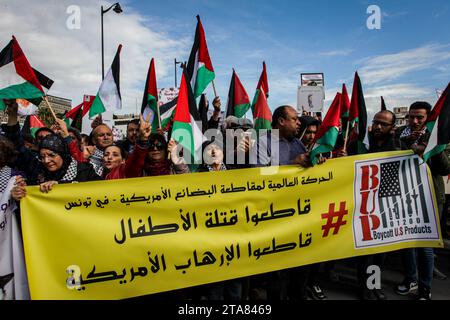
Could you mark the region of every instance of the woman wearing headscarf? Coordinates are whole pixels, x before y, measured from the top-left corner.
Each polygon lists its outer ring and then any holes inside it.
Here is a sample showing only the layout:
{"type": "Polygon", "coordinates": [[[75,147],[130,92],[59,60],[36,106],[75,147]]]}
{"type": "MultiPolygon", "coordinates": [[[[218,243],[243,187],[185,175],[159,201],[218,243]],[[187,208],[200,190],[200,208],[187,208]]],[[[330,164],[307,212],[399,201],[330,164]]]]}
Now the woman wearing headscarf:
{"type": "MultiPolygon", "coordinates": [[[[38,181],[41,192],[49,192],[54,185],[61,183],[84,182],[88,181],[101,180],[101,177],[96,174],[92,166],[88,163],[77,162],[76,160],[72,158],[64,141],[58,134],[49,134],[39,143],[39,153],[38,157],[43,165],[43,169],[38,175],[38,181]]],[[[16,190],[12,190],[18,192],[22,195],[21,198],[25,195],[25,189],[23,185],[22,186],[18,185],[16,190]]]]}
{"type": "Polygon", "coordinates": [[[96,126],[91,133],[93,142],[96,148],[88,148],[88,150],[81,150],[78,145],[78,142],[70,136],[67,126],[63,120],[59,119],[55,119],[59,131],[67,144],[69,152],[74,159],[79,162],[89,162],[93,167],[95,171],[99,176],[103,176],[103,156],[105,148],[113,144],[113,134],[111,129],[107,124],[101,123],[96,126]],[[87,155],[85,151],[89,151],[87,155]]]}

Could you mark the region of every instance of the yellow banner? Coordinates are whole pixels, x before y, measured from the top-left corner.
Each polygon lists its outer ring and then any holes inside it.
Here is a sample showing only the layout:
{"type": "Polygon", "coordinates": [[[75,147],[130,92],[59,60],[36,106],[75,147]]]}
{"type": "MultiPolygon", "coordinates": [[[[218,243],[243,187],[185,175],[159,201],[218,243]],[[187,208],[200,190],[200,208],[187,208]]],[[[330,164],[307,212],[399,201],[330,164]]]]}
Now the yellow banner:
{"type": "Polygon", "coordinates": [[[26,197],[22,202],[22,223],[27,270],[32,299],[120,299],[165,291],[246,276],[308,264],[413,247],[443,247],[431,177],[426,165],[419,165],[419,159],[408,152],[390,152],[329,160],[325,164],[306,169],[295,166],[259,168],[209,173],[202,173],[58,185],[48,194],[41,193],[36,186],[28,188],[26,197]]]}

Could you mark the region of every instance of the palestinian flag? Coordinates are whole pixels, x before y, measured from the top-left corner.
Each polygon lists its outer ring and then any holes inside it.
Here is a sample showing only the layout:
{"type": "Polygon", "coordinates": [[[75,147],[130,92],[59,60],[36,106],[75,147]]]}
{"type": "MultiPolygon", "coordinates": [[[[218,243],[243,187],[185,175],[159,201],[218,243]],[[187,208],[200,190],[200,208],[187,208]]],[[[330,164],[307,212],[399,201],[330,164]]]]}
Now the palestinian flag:
{"type": "Polygon", "coordinates": [[[386,111],[387,109],[383,96],[381,96],[381,111],[386,111]]]}
{"type": "Polygon", "coordinates": [[[255,105],[258,98],[258,96],[260,92],[259,88],[262,87],[265,93],[267,99],[269,96],[269,91],[268,80],[267,76],[266,65],[264,61],[263,62],[263,69],[261,74],[257,85],[256,90],[252,103],[251,108],[252,106],[252,111],[254,112],[255,105]]]}
{"type": "Polygon", "coordinates": [[[90,95],[84,95],[83,97],[82,116],[81,132],[89,135],[91,133],[92,129],[91,125],[92,121],[89,117],[89,111],[94,101],[96,96],[90,95]]]}
{"type": "MultiPolygon", "coordinates": [[[[51,86],[53,85],[54,81],[48,77],[37,70],[33,68],[33,70],[37,78],[43,89],[45,94],[47,94],[48,90],[50,90],[51,86]]],[[[36,99],[30,99],[30,103],[31,102],[36,105],[39,105],[43,99],[44,98],[40,98],[36,99]]]]}
{"type": "Polygon", "coordinates": [[[250,101],[248,95],[245,90],[245,89],[240,80],[234,69],[233,68],[233,72],[231,80],[230,85],[228,96],[227,109],[226,115],[227,117],[231,115],[240,118],[244,117],[246,113],[250,107],[250,101]]]}
{"type": "Polygon", "coordinates": [[[450,143],[450,82],[449,84],[440,97],[438,101],[428,117],[426,125],[431,134],[431,135],[423,157],[425,163],[429,158],[442,152],[445,150],[447,144],[450,143]]]}
{"type": "Polygon", "coordinates": [[[201,120],[197,109],[196,102],[189,83],[187,80],[188,76],[186,70],[184,70],[181,81],[179,93],[176,106],[171,135],[171,137],[179,143],[183,148],[183,153],[186,160],[189,159],[186,155],[190,155],[190,164],[201,162],[201,146],[204,140],[204,138],[200,126],[201,120]]]}
{"type": "Polygon", "coordinates": [[[271,130],[272,114],[268,105],[266,95],[264,89],[261,87],[259,87],[259,91],[257,99],[254,110],[254,130],[264,129],[271,130]]]}
{"type": "Polygon", "coordinates": [[[5,110],[5,105],[2,99],[15,99],[19,98],[29,100],[42,98],[45,94],[41,84],[14,36],[9,43],[0,53],[0,110],[5,110]]]}
{"type": "Polygon", "coordinates": [[[150,64],[147,76],[144,93],[142,105],[141,109],[141,113],[146,120],[150,113],[151,114],[149,119],[151,120],[152,132],[156,132],[157,128],[161,127],[160,126],[160,120],[158,106],[158,96],[156,78],[155,68],[154,64],[154,60],[152,57],[150,64]]]}
{"type": "Polygon", "coordinates": [[[342,87],[342,91],[340,100],[341,108],[340,107],[341,113],[341,118],[347,118],[349,117],[350,101],[348,95],[347,89],[345,84],[343,84],[342,87]]]}
{"type": "Polygon", "coordinates": [[[121,104],[120,83],[119,79],[120,71],[120,52],[123,45],[119,45],[118,49],[115,56],[110,69],[108,71],[100,87],[96,97],[89,111],[89,118],[94,118],[95,116],[104,112],[107,110],[113,112],[121,109],[121,104]]]}
{"type": "Polygon", "coordinates": [[[187,67],[188,78],[193,89],[194,97],[195,99],[201,95],[210,82],[214,80],[215,76],[214,71],[209,54],[206,41],[205,33],[199,16],[197,15],[198,23],[197,24],[194,42],[190,55],[187,67]]]}
{"type": "Polygon", "coordinates": [[[66,113],[63,119],[66,123],[68,127],[73,127],[81,131],[83,114],[82,115],[83,110],[83,106],[84,102],[83,102],[78,105],[70,110],[66,113]]]}
{"type": "Polygon", "coordinates": [[[22,134],[28,133],[32,135],[34,139],[35,138],[35,134],[38,129],[46,126],[44,124],[41,120],[37,115],[28,115],[25,120],[24,124],[21,130],[22,134]]]}
{"type": "Polygon", "coordinates": [[[340,98],[340,110],[341,116],[340,114],[341,122],[341,127],[343,136],[347,136],[347,131],[351,130],[350,129],[349,117],[350,101],[348,95],[347,89],[345,83],[343,83],[342,88],[342,92],[340,98]]]}
{"type": "Polygon", "coordinates": [[[319,129],[316,135],[314,144],[312,149],[310,153],[310,157],[313,165],[317,164],[318,159],[317,156],[322,153],[330,152],[334,149],[339,132],[340,118],[341,113],[340,106],[341,94],[337,93],[322,123],[319,127],[319,129]]]}
{"type": "Polygon", "coordinates": [[[37,106],[34,104],[25,99],[16,99],[16,103],[18,104],[18,114],[22,116],[33,115],[38,113],[38,106],[37,106]]]}
{"type": "Polygon", "coordinates": [[[165,104],[159,106],[161,123],[161,128],[166,132],[170,131],[171,127],[172,126],[176,108],[177,106],[178,97],[170,101],[165,104]]]}
{"type": "Polygon", "coordinates": [[[366,153],[369,148],[368,132],[367,119],[367,113],[366,106],[361,83],[359,76],[357,72],[355,72],[354,83],[353,82],[352,94],[349,113],[349,120],[352,127],[356,123],[357,123],[358,151],[359,154],[366,153]]]}
{"type": "MultiPolygon", "coordinates": [[[[28,115],[37,114],[38,107],[41,103],[43,99],[41,96],[40,98],[32,99],[24,100],[26,99],[15,99],[19,106],[18,113],[20,115],[24,115],[24,116],[28,115]]],[[[54,81],[41,73],[37,70],[33,68],[33,70],[39,82],[44,90],[45,96],[51,87],[53,85],[54,81]]]]}

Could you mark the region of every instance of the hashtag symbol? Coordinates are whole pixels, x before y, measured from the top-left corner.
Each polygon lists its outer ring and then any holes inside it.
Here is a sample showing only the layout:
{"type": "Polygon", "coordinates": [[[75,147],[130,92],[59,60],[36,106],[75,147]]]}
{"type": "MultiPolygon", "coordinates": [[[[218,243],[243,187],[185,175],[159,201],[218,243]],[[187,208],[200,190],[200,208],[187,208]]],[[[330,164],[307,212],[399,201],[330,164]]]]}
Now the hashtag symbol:
{"type": "Polygon", "coordinates": [[[327,219],[326,224],[322,225],[323,235],[323,237],[327,237],[329,232],[332,227],[333,229],[333,235],[337,234],[341,226],[345,225],[348,221],[343,221],[344,216],[349,213],[348,212],[345,208],[345,206],[346,202],[341,202],[339,211],[335,212],[335,203],[329,204],[329,209],[328,213],[321,214],[322,219],[327,219]],[[337,217],[337,222],[332,223],[335,217],[337,217]]]}

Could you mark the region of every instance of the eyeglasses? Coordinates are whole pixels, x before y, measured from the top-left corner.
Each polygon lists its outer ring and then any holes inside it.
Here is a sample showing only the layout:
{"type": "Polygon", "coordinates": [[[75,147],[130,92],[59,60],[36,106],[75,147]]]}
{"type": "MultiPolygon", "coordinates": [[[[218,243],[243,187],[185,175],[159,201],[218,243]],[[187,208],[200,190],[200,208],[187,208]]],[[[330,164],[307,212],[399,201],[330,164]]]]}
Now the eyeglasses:
{"type": "Polygon", "coordinates": [[[372,121],[373,126],[379,125],[383,127],[386,127],[391,126],[394,124],[382,122],[375,120],[372,121]]]}
{"type": "Polygon", "coordinates": [[[150,141],[149,145],[149,149],[152,150],[156,147],[157,150],[160,151],[164,150],[165,149],[165,145],[162,142],[158,141],[154,142],[156,141],[150,141]]]}
{"type": "Polygon", "coordinates": [[[43,161],[47,158],[49,158],[51,160],[55,159],[58,155],[58,154],[51,152],[48,153],[43,155],[38,155],[38,160],[42,162],[43,161]]]}

